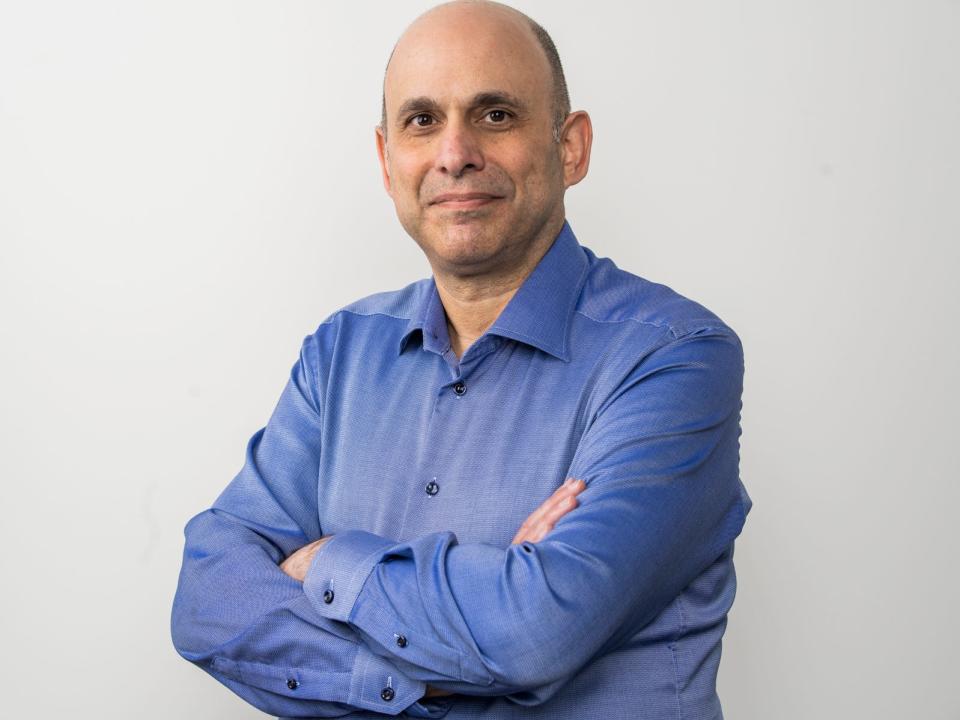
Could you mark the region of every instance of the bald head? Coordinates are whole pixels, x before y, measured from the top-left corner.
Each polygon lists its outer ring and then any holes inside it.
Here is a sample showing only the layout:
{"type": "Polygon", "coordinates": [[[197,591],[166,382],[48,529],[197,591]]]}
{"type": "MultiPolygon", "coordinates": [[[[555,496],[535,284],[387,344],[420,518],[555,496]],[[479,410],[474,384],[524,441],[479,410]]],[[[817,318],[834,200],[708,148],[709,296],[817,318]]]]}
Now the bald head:
{"type": "Polygon", "coordinates": [[[485,33],[494,33],[504,41],[531,46],[544,69],[543,82],[550,84],[551,90],[554,139],[558,141],[565,120],[571,109],[568,91],[559,55],[555,45],[546,30],[528,16],[509,6],[487,0],[455,0],[433,8],[420,16],[407,28],[394,47],[385,72],[382,102],[381,130],[387,132],[387,86],[394,57],[399,54],[418,53],[422,43],[438,43],[453,34],[468,37],[485,33]]]}

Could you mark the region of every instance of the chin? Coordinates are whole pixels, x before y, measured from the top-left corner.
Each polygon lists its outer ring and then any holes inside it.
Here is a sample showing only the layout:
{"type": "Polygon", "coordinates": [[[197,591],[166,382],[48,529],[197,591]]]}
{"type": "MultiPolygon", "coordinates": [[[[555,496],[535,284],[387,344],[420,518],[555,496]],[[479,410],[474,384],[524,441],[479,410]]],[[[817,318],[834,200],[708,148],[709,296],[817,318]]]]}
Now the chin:
{"type": "Polygon", "coordinates": [[[441,232],[430,244],[438,258],[449,264],[465,266],[483,264],[496,257],[502,250],[503,243],[502,233],[493,228],[485,227],[468,224],[457,224],[444,228],[441,232]]]}
{"type": "Polygon", "coordinates": [[[502,218],[492,218],[478,212],[464,212],[441,220],[409,217],[401,217],[401,223],[432,264],[453,273],[474,274],[486,271],[503,256],[509,234],[508,222],[502,218]]]}

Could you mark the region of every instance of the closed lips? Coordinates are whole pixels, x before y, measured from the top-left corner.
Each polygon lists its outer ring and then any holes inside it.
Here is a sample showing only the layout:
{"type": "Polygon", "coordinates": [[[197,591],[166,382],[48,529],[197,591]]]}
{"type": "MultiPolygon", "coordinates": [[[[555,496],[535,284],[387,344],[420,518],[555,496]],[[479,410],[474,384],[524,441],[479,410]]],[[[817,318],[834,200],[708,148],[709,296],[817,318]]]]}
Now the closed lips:
{"type": "Polygon", "coordinates": [[[500,196],[484,193],[449,193],[435,197],[430,204],[453,203],[499,199],[500,196]]]}

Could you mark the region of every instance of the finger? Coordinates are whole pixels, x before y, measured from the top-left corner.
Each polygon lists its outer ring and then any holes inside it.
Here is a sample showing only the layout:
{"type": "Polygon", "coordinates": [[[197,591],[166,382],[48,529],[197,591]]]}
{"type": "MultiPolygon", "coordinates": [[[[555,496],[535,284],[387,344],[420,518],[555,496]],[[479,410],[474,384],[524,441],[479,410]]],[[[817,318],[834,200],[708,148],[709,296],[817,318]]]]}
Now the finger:
{"type": "Polygon", "coordinates": [[[522,542],[537,542],[549,533],[560,518],[579,504],[575,497],[587,486],[583,481],[578,480],[567,483],[536,510],[524,522],[514,539],[512,544],[518,544],[522,542]]]}
{"type": "Polygon", "coordinates": [[[571,491],[572,484],[568,482],[563,485],[559,488],[545,501],[532,512],[522,523],[512,543],[515,544],[521,542],[529,533],[533,528],[537,527],[550,510],[558,503],[563,501],[568,496],[571,491]]]}
{"type": "Polygon", "coordinates": [[[541,524],[554,526],[558,520],[571,511],[579,505],[577,498],[574,496],[569,496],[551,508],[544,516],[541,520],[541,524]]]}
{"type": "Polygon", "coordinates": [[[539,525],[551,513],[559,508],[562,510],[561,504],[570,497],[582,491],[586,484],[581,480],[569,479],[554,491],[552,495],[548,498],[524,520],[513,542],[521,542],[520,537],[527,534],[539,525]]]}
{"type": "Polygon", "coordinates": [[[532,512],[524,522],[525,525],[532,526],[536,524],[542,520],[546,514],[553,510],[558,504],[563,502],[565,499],[579,491],[577,483],[582,482],[568,479],[565,483],[555,490],[553,494],[532,512]]]}
{"type": "Polygon", "coordinates": [[[557,521],[569,512],[577,507],[579,504],[575,497],[568,497],[556,505],[556,507],[544,516],[528,533],[528,542],[539,542],[554,529],[557,521]]]}

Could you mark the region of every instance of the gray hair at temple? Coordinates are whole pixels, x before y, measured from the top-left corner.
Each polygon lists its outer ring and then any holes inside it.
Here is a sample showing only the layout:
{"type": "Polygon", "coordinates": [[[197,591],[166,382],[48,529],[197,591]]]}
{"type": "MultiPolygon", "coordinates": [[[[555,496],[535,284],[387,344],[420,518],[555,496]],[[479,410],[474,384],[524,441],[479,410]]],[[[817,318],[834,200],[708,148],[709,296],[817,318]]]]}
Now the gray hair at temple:
{"type": "MultiPolygon", "coordinates": [[[[559,54],[555,44],[550,36],[544,28],[530,17],[511,7],[525,19],[545,54],[551,69],[553,84],[553,125],[552,129],[554,141],[560,143],[562,128],[567,116],[571,110],[568,88],[559,54]]],[[[382,107],[380,128],[385,137],[387,132],[385,90],[382,94],[382,107]]],[[[396,47],[395,46],[387,63],[388,68],[396,47]]],[[[384,74],[384,85],[385,87],[386,68],[384,74]]]]}

